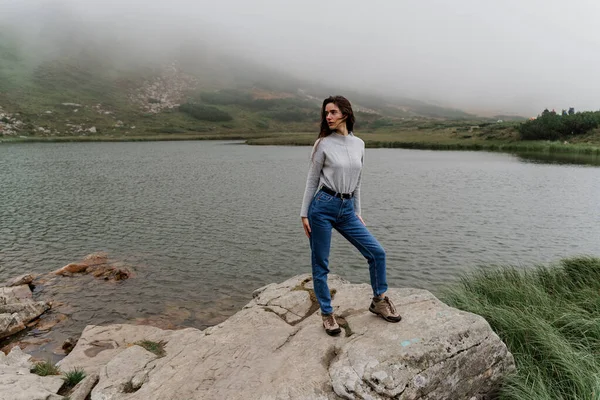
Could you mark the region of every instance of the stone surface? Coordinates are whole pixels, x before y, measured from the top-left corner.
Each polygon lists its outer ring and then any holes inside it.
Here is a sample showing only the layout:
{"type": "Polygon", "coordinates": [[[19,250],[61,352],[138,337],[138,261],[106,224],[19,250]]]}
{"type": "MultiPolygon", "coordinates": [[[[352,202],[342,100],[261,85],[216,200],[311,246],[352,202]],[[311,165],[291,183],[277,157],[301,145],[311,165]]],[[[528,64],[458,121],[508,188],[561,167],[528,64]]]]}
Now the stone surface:
{"type": "Polygon", "coordinates": [[[0,136],[16,136],[25,124],[22,120],[18,119],[19,113],[13,114],[6,112],[0,105],[0,136]]]}
{"type": "Polygon", "coordinates": [[[33,282],[34,276],[30,274],[25,274],[11,279],[7,281],[4,285],[4,286],[8,287],[24,285],[27,285],[33,282]]]}
{"type": "Polygon", "coordinates": [[[150,365],[153,360],[157,359],[156,355],[139,346],[134,345],[121,352],[109,361],[107,365],[103,367],[99,375],[99,380],[96,386],[92,389],[91,396],[91,400],[104,400],[125,398],[128,393],[136,391],[146,382],[149,372],[155,367],[150,365]]]}
{"type": "Polygon", "coordinates": [[[9,314],[17,313],[24,324],[36,318],[46,311],[50,308],[46,302],[40,301],[41,302],[36,302],[14,303],[10,304],[0,305],[0,313],[11,313],[9,314]]]}
{"type": "Polygon", "coordinates": [[[92,275],[95,277],[113,281],[118,281],[127,279],[132,276],[132,272],[127,268],[110,263],[107,254],[102,252],[93,253],[83,258],[82,262],[68,264],[61,268],[55,270],[52,274],[63,276],[71,276],[83,273],[92,275]]]}
{"type": "Polygon", "coordinates": [[[68,276],[71,274],[85,272],[89,266],[86,264],[71,263],[53,272],[55,274],[59,275],[68,276]]]}
{"type": "Polygon", "coordinates": [[[70,370],[74,368],[82,368],[89,374],[96,373],[100,373],[101,368],[117,355],[138,341],[147,340],[158,342],[162,340],[169,340],[170,335],[180,331],[166,331],[155,327],[143,325],[121,325],[99,326],[89,325],[84,330],[76,345],[69,355],[56,364],[63,370],[70,370]]]}
{"type": "MultiPolygon", "coordinates": [[[[349,314],[346,319],[350,326],[356,329],[352,340],[340,346],[338,355],[329,368],[332,384],[336,393],[344,398],[353,399],[403,398],[410,399],[465,399],[490,392],[506,372],[512,370],[513,361],[505,346],[491,330],[486,321],[479,316],[447,307],[427,291],[405,289],[403,297],[393,297],[404,319],[396,327],[373,329],[369,320],[373,318],[365,313],[349,314]]],[[[370,287],[363,287],[363,293],[370,293],[370,287]]],[[[338,299],[349,305],[352,299],[338,299]]],[[[342,291],[339,297],[348,296],[348,292],[342,291]]],[[[350,295],[357,296],[358,290],[350,295]]]]}
{"type": "Polygon", "coordinates": [[[0,287],[0,305],[30,301],[32,298],[32,294],[30,289],[28,285],[19,285],[21,286],[5,287],[0,287]]]}
{"type": "MultiPolygon", "coordinates": [[[[183,72],[177,63],[173,63],[167,66],[156,76],[153,79],[144,81],[141,86],[137,88],[128,95],[129,99],[133,104],[137,104],[144,112],[151,113],[157,113],[162,111],[179,107],[180,103],[185,100],[186,94],[197,86],[198,82],[194,77],[183,72]]],[[[130,127],[135,130],[135,125],[130,127]]]]}
{"type": "Polygon", "coordinates": [[[23,352],[20,348],[16,347],[7,355],[0,352],[0,366],[12,366],[10,367],[29,369],[31,366],[31,361],[30,363],[31,356],[23,352]]]}
{"type": "Polygon", "coordinates": [[[27,283],[22,285],[7,287],[0,287],[0,339],[6,337],[10,336],[26,328],[26,324],[38,317],[50,308],[48,304],[44,302],[34,302],[32,299],[32,293],[27,283]]]}
{"type": "Polygon", "coordinates": [[[97,383],[99,379],[98,374],[92,374],[87,376],[73,388],[72,392],[69,396],[69,400],[86,400],[87,397],[91,392],[93,388],[97,383]]]}
{"type": "Polygon", "coordinates": [[[368,312],[371,294],[371,286],[350,284],[336,276],[329,276],[330,287],[335,293],[333,303],[336,314],[348,322],[340,337],[328,337],[322,329],[320,316],[312,300],[310,275],[300,275],[279,284],[268,285],[255,291],[252,300],[240,311],[221,324],[202,331],[190,328],[177,331],[162,330],[146,326],[114,325],[106,327],[90,326],[85,329],[75,348],[59,365],[65,370],[75,367],[83,368],[89,373],[100,371],[100,381],[92,393],[92,400],[254,399],[275,400],[314,399],[479,399],[496,387],[504,375],[514,370],[514,362],[511,355],[483,318],[448,307],[427,291],[414,289],[389,289],[388,294],[404,317],[400,323],[391,324],[368,312]],[[166,357],[159,358],[132,344],[142,339],[165,342],[166,357]]]}
{"type": "Polygon", "coordinates": [[[8,355],[0,352],[0,400],[58,400],[64,397],[56,394],[64,383],[62,378],[58,376],[49,376],[43,377],[30,373],[30,369],[32,365],[30,361],[30,356],[22,352],[19,347],[14,347],[8,355]]]}
{"type": "Polygon", "coordinates": [[[10,336],[26,328],[25,324],[23,322],[19,317],[18,313],[8,314],[10,313],[0,314],[0,339],[6,337],[10,336]]]}

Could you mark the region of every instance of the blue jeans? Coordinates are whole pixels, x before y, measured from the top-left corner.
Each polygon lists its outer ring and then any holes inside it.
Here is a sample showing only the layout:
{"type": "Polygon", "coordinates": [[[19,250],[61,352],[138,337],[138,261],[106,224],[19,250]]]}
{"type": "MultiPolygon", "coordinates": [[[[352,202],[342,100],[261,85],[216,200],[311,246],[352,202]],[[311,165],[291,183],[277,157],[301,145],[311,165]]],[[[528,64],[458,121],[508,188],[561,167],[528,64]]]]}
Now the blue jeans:
{"type": "Polygon", "coordinates": [[[314,197],[310,205],[307,216],[311,227],[310,243],[312,255],[312,272],[315,294],[320,306],[322,314],[329,314],[333,312],[330,293],[327,283],[327,276],[329,272],[329,259],[332,229],[333,227],[352,244],[356,247],[367,260],[369,265],[370,279],[374,297],[378,296],[387,291],[388,287],[386,277],[386,257],[384,249],[358,218],[354,211],[354,199],[341,199],[319,190],[314,197]]]}

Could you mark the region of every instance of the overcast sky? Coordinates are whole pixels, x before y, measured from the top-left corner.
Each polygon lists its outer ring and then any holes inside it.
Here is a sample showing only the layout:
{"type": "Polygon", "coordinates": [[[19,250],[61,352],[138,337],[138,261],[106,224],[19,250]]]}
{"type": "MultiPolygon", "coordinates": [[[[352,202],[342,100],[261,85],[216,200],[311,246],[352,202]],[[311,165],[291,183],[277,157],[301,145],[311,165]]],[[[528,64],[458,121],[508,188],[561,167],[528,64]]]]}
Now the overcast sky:
{"type": "Polygon", "coordinates": [[[109,29],[126,26],[140,34],[151,35],[182,32],[218,42],[224,51],[241,53],[299,77],[336,86],[387,92],[478,112],[516,112],[535,115],[546,107],[600,110],[600,1],[596,0],[371,0],[367,1],[341,0],[320,1],[316,0],[196,0],[0,0],[0,15],[37,15],[50,3],[66,3],[74,16],[84,22],[100,22],[109,29]]]}

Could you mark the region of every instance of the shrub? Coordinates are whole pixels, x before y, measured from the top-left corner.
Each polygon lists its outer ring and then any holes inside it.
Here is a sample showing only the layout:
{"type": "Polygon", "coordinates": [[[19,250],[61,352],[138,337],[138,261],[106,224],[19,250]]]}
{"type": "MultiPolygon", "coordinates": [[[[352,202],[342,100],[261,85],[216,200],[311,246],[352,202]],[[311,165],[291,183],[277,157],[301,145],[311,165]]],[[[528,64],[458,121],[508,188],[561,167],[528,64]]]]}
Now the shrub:
{"type": "Polygon", "coordinates": [[[44,362],[39,362],[34,365],[31,371],[31,372],[40,376],[59,375],[61,374],[60,369],[48,361],[42,361],[44,362]]]}
{"type": "Polygon", "coordinates": [[[267,129],[271,126],[270,125],[268,120],[261,120],[257,122],[256,123],[256,127],[260,129],[267,129]]]}
{"type": "Polygon", "coordinates": [[[215,107],[203,105],[204,104],[188,103],[180,105],[179,110],[199,120],[209,121],[214,122],[220,122],[229,121],[233,120],[233,117],[227,113],[215,107]]]}
{"type": "Polygon", "coordinates": [[[75,368],[65,373],[63,379],[64,380],[66,385],[70,387],[74,387],[86,377],[86,374],[84,370],[79,368],[75,368]]]}
{"type": "Polygon", "coordinates": [[[374,121],[370,123],[370,127],[373,129],[376,129],[384,127],[388,127],[393,126],[393,122],[387,119],[383,118],[374,121]]]}

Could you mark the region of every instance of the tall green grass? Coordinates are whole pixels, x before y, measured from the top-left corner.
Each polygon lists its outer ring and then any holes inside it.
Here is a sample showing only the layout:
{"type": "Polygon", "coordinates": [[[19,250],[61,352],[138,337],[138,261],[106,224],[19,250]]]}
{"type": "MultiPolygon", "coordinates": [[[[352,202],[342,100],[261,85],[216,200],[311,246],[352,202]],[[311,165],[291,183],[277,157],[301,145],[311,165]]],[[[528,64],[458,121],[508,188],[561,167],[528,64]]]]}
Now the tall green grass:
{"type": "Polygon", "coordinates": [[[542,266],[524,270],[513,267],[506,267],[491,271],[483,269],[463,277],[459,283],[444,290],[441,296],[445,302],[455,307],[483,316],[508,347],[514,356],[518,372],[509,378],[501,391],[500,400],[600,400],[600,258],[579,257],[562,260],[558,265],[542,266]]]}

